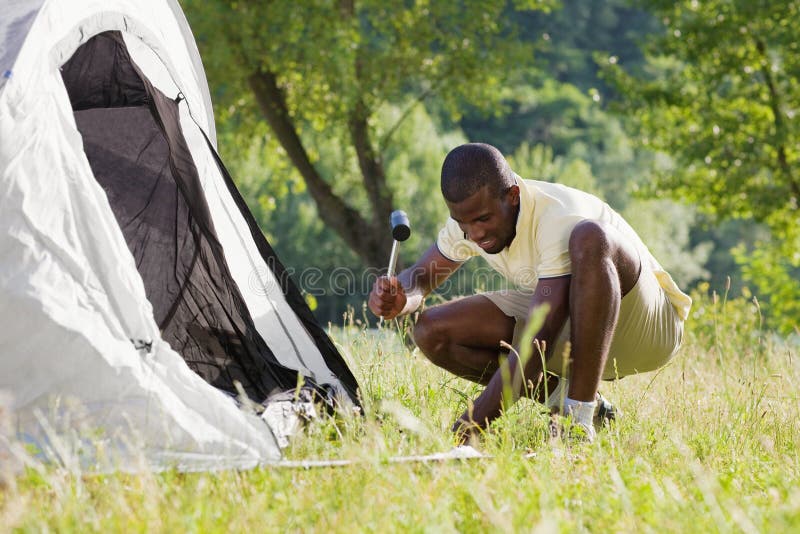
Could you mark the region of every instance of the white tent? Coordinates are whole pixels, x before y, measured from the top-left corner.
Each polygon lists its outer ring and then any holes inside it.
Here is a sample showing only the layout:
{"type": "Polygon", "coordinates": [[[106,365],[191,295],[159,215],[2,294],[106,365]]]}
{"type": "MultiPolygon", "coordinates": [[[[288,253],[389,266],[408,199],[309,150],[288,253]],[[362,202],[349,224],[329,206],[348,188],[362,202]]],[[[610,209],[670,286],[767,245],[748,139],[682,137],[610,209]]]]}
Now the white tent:
{"type": "Polygon", "coordinates": [[[121,469],[176,467],[185,470],[249,467],[281,457],[274,438],[264,421],[237,408],[231,384],[241,381],[250,398],[260,403],[272,392],[296,384],[298,372],[319,390],[354,401],[357,387],[342,358],[320,328],[254,222],[215,152],[215,128],[206,80],[194,41],[183,14],[174,0],[10,0],[0,18],[0,272],[0,389],[10,393],[15,434],[49,457],[86,468],[121,469]]]}

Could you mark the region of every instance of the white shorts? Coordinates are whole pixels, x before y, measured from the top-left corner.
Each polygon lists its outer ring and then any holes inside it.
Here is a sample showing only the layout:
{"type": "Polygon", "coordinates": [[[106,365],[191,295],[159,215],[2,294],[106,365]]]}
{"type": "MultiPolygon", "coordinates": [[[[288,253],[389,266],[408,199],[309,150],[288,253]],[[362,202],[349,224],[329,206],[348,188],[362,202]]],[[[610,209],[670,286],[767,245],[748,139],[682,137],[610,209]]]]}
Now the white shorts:
{"type": "MultiPolygon", "coordinates": [[[[683,335],[683,323],[653,274],[650,270],[643,270],[636,284],[621,302],[617,326],[611,344],[602,379],[607,380],[657,369],[666,364],[675,354],[680,346],[683,335]]],[[[518,347],[527,320],[532,292],[515,290],[482,293],[506,315],[517,320],[511,346],[518,347]]],[[[570,337],[570,324],[568,319],[558,338],[553,352],[546,365],[548,371],[558,375],[564,375],[568,356],[565,350],[570,337]]]]}

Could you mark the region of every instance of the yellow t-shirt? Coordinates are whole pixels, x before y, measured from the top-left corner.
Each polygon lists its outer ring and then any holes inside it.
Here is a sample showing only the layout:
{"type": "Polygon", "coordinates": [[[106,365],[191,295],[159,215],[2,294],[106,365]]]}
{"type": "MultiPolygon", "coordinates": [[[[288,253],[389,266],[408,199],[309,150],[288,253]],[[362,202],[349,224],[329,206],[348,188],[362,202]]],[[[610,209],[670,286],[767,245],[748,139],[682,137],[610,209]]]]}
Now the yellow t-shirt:
{"type": "Polygon", "coordinates": [[[615,227],[634,244],[639,253],[643,268],[650,268],[681,319],[686,321],[691,305],[691,298],[680,290],[669,274],[661,267],[629,224],[603,201],[590,194],[559,184],[530,180],[523,180],[517,177],[520,193],[520,210],[516,226],[516,235],[510,246],[497,254],[488,254],[476,244],[468,240],[460,229],[457,222],[450,217],[439,233],[436,245],[442,254],[453,261],[465,261],[471,257],[482,256],[490,266],[520,288],[534,290],[539,279],[571,274],[571,263],[568,249],[569,239],[573,229],[580,221],[590,219],[604,222],[615,227]]]}

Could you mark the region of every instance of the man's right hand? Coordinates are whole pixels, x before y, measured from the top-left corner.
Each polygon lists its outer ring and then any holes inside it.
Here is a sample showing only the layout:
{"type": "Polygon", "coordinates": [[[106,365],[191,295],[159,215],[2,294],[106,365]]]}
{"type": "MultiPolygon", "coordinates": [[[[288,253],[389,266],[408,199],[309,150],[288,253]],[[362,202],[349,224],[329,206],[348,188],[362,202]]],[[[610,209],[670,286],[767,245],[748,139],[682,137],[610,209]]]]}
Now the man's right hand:
{"type": "Polygon", "coordinates": [[[369,295],[368,306],[371,311],[376,315],[388,320],[395,318],[404,308],[407,301],[407,297],[404,289],[396,277],[390,278],[383,276],[377,278],[369,295]]]}

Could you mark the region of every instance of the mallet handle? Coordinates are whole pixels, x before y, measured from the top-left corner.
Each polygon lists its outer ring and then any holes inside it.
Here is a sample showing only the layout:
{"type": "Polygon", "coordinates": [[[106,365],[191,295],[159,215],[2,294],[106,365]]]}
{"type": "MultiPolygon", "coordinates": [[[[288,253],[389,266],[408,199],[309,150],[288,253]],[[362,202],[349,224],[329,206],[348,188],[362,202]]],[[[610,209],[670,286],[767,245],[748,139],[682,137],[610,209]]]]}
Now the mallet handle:
{"type": "Polygon", "coordinates": [[[398,257],[398,251],[399,247],[398,244],[399,244],[397,240],[394,240],[390,256],[389,264],[387,273],[387,277],[390,278],[394,276],[398,257]]]}

